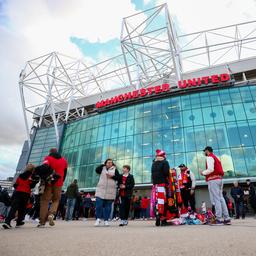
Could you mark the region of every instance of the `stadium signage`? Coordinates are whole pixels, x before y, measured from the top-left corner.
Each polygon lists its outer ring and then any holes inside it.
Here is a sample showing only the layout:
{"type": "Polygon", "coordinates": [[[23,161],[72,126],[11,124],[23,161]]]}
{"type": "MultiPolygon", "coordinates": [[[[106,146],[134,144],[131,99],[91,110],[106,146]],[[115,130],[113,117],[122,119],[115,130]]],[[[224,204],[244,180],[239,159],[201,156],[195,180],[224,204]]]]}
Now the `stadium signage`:
{"type": "MultiPolygon", "coordinates": [[[[118,95],[109,99],[102,100],[96,103],[96,108],[101,108],[120,103],[133,99],[146,97],[146,96],[162,94],[170,91],[170,84],[165,83],[165,84],[144,88],[130,92],[118,95]]],[[[178,87],[179,89],[183,89],[200,86],[202,85],[217,84],[226,82],[230,80],[230,75],[226,73],[222,73],[224,74],[217,75],[207,76],[190,79],[178,81],[178,87]]]]}

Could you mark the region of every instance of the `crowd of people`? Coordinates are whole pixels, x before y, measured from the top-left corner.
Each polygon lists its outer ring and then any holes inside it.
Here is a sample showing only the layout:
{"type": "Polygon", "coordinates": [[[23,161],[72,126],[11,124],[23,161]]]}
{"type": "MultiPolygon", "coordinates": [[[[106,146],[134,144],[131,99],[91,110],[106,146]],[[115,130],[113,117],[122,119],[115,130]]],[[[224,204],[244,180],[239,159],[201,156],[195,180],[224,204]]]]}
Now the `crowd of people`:
{"type": "Polygon", "coordinates": [[[235,219],[244,218],[250,205],[256,215],[256,196],[253,184],[248,179],[245,186],[241,186],[236,181],[230,192],[232,200],[223,189],[223,180],[224,172],[220,161],[214,154],[212,148],[208,146],[204,150],[206,158],[206,170],[199,170],[201,175],[205,177],[208,187],[211,204],[209,209],[203,201],[200,210],[196,209],[195,195],[196,187],[196,179],[192,171],[183,163],[179,165],[179,175],[175,168],[171,168],[163,150],[156,150],[156,156],[152,164],[151,173],[153,186],[150,197],[138,195],[137,191],[134,191],[135,181],[129,165],[124,165],[120,173],[112,159],[108,159],[101,165],[97,167],[95,171],[99,176],[95,194],[91,194],[85,191],[79,191],[78,182],[75,178],[65,191],[62,188],[67,174],[68,164],[55,148],[51,149],[41,165],[28,164],[23,172],[18,177],[14,185],[15,190],[11,199],[6,190],[0,189],[0,215],[3,222],[3,228],[10,229],[12,220],[16,219],[16,227],[24,225],[25,215],[38,223],[36,227],[41,228],[48,222],[50,226],[54,226],[56,218],[68,221],[82,219],[86,221],[89,218],[96,218],[95,226],[110,226],[110,220],[120,220],[119,226],[127,226],[129,219],[155,219],[155,226],[164,226],[170,224],[203,224],[208,223],[212,225],[231,225],[231,217],[235,214],[235,219]]]}

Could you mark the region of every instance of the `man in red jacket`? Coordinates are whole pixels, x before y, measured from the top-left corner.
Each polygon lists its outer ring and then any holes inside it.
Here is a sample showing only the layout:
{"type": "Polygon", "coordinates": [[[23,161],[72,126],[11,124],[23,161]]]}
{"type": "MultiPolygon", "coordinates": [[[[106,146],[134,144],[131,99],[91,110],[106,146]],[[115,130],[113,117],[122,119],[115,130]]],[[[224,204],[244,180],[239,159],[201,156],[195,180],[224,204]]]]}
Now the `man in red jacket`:
{"type": "Polygon", "coordinates": [[[41,197],[40,200],[40,222],[38,226],[39,227],[44,227],[47,220],[49,221],[49,226],[53,226],[55,225],[54,220],[55,215],[57,211],[60,198],[61,194],[62,187],[66,176],[68,164],[64,157],[61,156],[58,152],[56,148],[52,148],[49,155],[45,157],[44,162],[43,160],[43,165],[47,167],[47,166],[54,170],[60,177],[54,184],[46,184],[44,192],[41,197]],[[48,207],[50,200],[52,203],[50,208],[48,212],[48,207]]]}
{"type": "Polygon", "coordinates": [[[6,229],[10,229],[11,227],[11,222],[15,217],[16,211],[18,211],[18,217],[16,223],[16,227],[18,227],[24,225],[24,220],[26,209],[27,204],[29,200],[31,192],[31,188],[32,188],[36,185],[37,181],[32,181],[31,177],[32,173],[34,170],[35,166],[32,164],[28,164],[26,167],[25,171],[19,175],[14,185],[15,191],[13,195],[10,211],[3,224],[3,228],[6,229]]]}
{"type": "Polygon", "coordinates": [[[207,162],[206,163],[206,170],[200,170],[200,174],[204,176],[205,176],[208,187],[210,198],[212,205],[215,205],[216,217],[216,225],[230,225],[231,223],[226,203],[222,193],[223,189],[223,184],[222,179],[224,175],[223,169],[220,160],[213,154],[213,150],[212,147],[207,146],[204,150],[207,162]],[[222,216],[224,216],[224,222],[222,222],[222,216]]]}

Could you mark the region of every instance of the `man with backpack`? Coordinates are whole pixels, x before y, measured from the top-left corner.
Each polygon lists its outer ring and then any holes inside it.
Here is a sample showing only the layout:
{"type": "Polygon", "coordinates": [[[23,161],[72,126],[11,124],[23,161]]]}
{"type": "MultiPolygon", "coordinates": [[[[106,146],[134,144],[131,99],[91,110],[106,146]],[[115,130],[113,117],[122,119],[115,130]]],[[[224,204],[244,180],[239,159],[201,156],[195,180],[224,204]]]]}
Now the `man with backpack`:
{"type": "Polygon", "coordinates": [[[222,193],[223,189],[223,184],[222,179],[224,175],[223,169],[220,160],[213,154],[213,150],[212,147],[207,146],[204,150],[204,151],[206,158],[206,170],[200,170],[200,174],[204,176],[205,176],[208,187],[210,198],[212,204],[215,205],[216,217],[216,224],[214,225],[230,225],[231,223],[226,203],[222,193]],[[224,216],[224,222],[222,222],[222,216],[224,216]]]}

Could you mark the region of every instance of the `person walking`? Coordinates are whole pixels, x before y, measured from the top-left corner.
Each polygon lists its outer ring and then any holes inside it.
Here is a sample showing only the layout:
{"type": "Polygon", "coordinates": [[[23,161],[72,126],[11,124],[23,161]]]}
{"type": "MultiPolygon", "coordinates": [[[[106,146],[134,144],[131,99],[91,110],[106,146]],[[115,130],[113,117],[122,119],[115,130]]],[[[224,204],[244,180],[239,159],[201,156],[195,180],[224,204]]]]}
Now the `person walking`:
{"type": "Polygon", "coordinates": [[[165,225],[167,221],[166,218],[166,210],[167,196],[166,185],[168,184],[168,180],[170,172],[170,167],[168,162],[166,159],[166,153],[162,150],[157,149],[156,152],[156,157],[154,161],[153,162],[151,169],[151,173],[153,185],[152,190],[152,198],[155,198],[155,207],[154,205],[155,211],[156,221],[155,225],[160,227],[160,224],[165,225]]]}
{"type": "Polygon", "coordinates": [[[109,227],[109,222],[108,222],[110,218],[111,210],[112,205],[116,197],[117,186],[117,182],[119,175],[119,173],[112,159],[107,159],[104,163],[96,168],[96,173],[100,175],[98,184],[97,184],[95,196],[96,196],[96,219],[95,226],[99,226],[103,217],[104,221],[104,225],[109,227]]]}
{"type": "Polygon", "coordinates": [[[120,189],[119,191],[120,201],[120,219],[121,221],[119,226],[124,226],[128,225],[128,220],[131,202],[131,198],[132,196],[133,190],[135,183],[134,178],[132,174],[130,174],[130,169],[131,169],[129,165],[124,165],[123,168],[123,174],[121,175],[119,175],[118,181],[118,185],[120,189]]]}
{"type": "Polygon", "coordinates": [[[11,226],[11,222],[15,217],[16,212],[18,211],[18,217],[16,221],[16,227],[19,227],[25,224],[24,221],[23,222],[26,213],[26,209],[28,202],[30,198],[31,190],[36,184],[36,183],[32,181],[31,177],[32,173],[34,170],[35,166],[32,164],[28,164],[25,169],[23,173],[19,175],[14,185],[15,191],[13,195],[11,206],[11,208],[9,212],[7,218],[6,216],[5,221],[3,224],[3,228],[5,229],[9,229],[13,226],[11,226]]]}
{"type": "Polygon", "coordinates": [[[181,191],[181,195],[184,206],[187,210],[189,206],[190,206],[193,212],[196,212],[195,203],[195,196],[196,180],[194,175],[192,171],[188,169],[186,165],[184,164],[180,164],[179,167],[181,171],[178,177],[179,185],[181,191]]]}
{"type": "Polygon", "coordinates": [[[243,190],[237,181],[236,181],[233,183],[234,185],[231,190],[231,195],[233,199],[235,204],[236,214],[236,219],[239,219],[242,214],[242,219],[246,218],[245,217],[244,200],[244,192],[243,190]]]}
{"type": "Polygon", "coordinates": [[[43,194],[40,197],[40,221],[37,227],[44,227],[48,219],[50,227],[55,225],[54,218],[57,211],[61,194],[62,187],[66,177],[67,172],[68,164],[65,158],[60,155],[56,148],[52,148],[49,152],[49,155],[44,158],[43,165],[45,169],[50,168],[55,171],[59,178],[52,184],[46,183],[43,194]],[[51,203],[50,209],[48,209],[50,201],[51,203]]]}
{"type": "Polygon", "coordinates": [[[212,147],[209,146],[205,147],[204,151],[206,158],[206,170],[201,170],[200,168],[200,174],[204,176],[205,176],[206,182],[208,183],[208,187],[211,203],[215,206],[216,216],[216,221],[215,225],[230,225],[231,223],[226,203],[222,193],[223,187],[223,183],[222,179],[224,175],[223,169],[220,160],[213,154],[213,150],[212,147]],[[222,216],[224,216],[224,222],[222,222],[222,216]]]}
{"type": "Polygon", "coordinates": [[[75,209],[76,201],[77,197],[79,192],[78,191],[77,179],[73,179],[75,180],[68,186],[66,193],[67,203],[66,215],[65,217],[66,221],[69,221],[73,219],[74,207],[75,209]]]}

